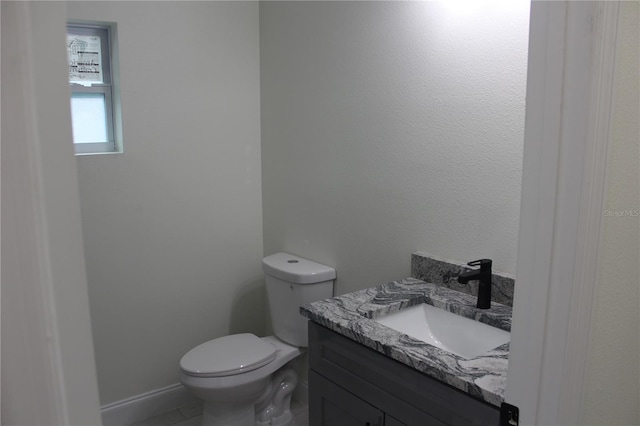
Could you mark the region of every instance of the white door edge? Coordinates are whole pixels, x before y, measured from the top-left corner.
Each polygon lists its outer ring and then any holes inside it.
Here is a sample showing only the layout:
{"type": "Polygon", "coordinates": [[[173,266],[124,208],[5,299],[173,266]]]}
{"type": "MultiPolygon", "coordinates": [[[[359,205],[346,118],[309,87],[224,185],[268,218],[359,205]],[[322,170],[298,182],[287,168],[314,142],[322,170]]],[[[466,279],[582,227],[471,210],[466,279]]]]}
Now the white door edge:
{"type": "Polygon", "coordinates": [[[579,415],[593,301],[596,284],[597,251],[602,218],[607,159],[612,85],[618,9],[618,2],[532,2],[521,214],[511,347],[507,382],[506,401],[520,408],[520,424],[576,424],[579,415]]]}

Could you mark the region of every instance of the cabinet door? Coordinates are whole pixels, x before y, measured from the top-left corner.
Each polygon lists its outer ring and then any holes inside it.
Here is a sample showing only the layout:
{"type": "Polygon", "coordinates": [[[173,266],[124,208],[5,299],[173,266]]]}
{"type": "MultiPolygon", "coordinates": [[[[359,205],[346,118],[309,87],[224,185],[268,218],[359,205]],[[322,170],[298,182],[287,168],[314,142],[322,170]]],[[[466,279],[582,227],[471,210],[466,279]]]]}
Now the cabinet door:
{"type": "Polygon", "coordinates": [[[388,415],[385,415],[385,426],[407,426],[406,424],[401,422],[394,418],[388,415]]]}
{"type": "Polygon", "coordinates": [[[309,371],[309,390],[310,394],[309,409],[309,426],[384,426],[384,413],[337,385],[327,380],[313,371],[309,371]]]}

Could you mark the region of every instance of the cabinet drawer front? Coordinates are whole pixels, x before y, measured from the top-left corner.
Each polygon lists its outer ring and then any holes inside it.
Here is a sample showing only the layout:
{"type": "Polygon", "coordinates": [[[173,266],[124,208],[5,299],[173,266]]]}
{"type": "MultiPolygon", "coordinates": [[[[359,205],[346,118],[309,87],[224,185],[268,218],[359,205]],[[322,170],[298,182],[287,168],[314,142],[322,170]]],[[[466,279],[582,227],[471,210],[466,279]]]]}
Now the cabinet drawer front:
{"type": "Polygon", "coordinates": [[[499,425],[499,413],[498,409],[440,382],[317,324],[309,322],[309,352],[310,368],[333,382],[355,394],[394,417],[399,421],[408,425],[499,425]]]}

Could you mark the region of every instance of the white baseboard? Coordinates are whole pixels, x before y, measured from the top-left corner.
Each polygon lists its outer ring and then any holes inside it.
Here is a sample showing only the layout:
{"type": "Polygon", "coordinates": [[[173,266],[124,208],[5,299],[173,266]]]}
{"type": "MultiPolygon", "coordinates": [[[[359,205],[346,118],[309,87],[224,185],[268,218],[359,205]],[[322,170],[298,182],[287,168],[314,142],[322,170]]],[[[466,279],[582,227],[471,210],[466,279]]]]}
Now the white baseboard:
{"type": "MultiPolygon", "coordinates": [[[[197,398],[189,393],[182,384],[177,383],[172,385],[154,390],[102,406],[101,411],[102,422],[104,426],[127,426],[143,420],[181,407],[197,400],[197,398]]],[[[292,398],[304,405],[308,405],[308,380],[301,380],[296,387],[293,393],[292,398]]]]}
{"type": "Polygon", "coordinates": [[[109,404],[102,406],[101,411],[102,421],[104,426],[126,426],[153,416],[161,414],[165,412],[173,410],[197,400],[197,398],[193,396],[186,390],[182,384],[176,382],[176,384],[154,390],[109,404]]]}

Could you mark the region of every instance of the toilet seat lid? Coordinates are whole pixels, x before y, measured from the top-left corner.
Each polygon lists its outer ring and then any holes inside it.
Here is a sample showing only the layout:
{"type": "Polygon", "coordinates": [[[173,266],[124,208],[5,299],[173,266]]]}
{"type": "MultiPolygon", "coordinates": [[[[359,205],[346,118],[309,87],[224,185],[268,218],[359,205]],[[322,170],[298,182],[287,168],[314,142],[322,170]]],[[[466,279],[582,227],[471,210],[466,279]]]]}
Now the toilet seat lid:
{"type": "Polygon", "coordinates": [[[225,336],[208,341],[194,348],[181,358],[180,367],[186,374],[204,377],[226,376],[254,370],[268,364],[276,358],[276,349],[274,345],[263,340],[253,334],[245,333],[225,336]]]}

